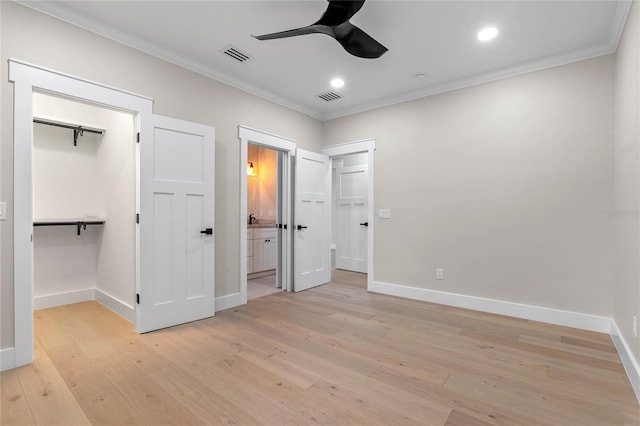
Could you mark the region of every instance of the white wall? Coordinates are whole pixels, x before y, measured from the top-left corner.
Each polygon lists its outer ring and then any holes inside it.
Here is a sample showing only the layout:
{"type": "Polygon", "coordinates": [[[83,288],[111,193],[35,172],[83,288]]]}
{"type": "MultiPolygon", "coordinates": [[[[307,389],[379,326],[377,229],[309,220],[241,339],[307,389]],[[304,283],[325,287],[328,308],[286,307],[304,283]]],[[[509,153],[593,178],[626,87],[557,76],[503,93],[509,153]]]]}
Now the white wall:
{"type": "Polygon", "coordinates": [[[614,269],[615,283],[613,287],[614,301],[614,318],[637,361],[640,361],[640,341],[632,332],[632,316],[640,317],[640,271],[639,246],[640,238],[638,222],[640,215],[639,185],[640,173],[639,153],[640,149],[640,7],[636,2],[631,9],[623,35],[616,54],[615,73],[615,152],[614,161],[615,205],[610,220],[614,226],[616,260],[614,269]]]}
{"type": "MultiPolygon", "coordinates": [[[[155,113],[212,125],[216,128],[216,283],[216,297],[239,293],[239,206],[240,146],[237,136],[237,126],[242,124],[296,140],[300,148],[318,151],[321,147],[322,123],[305,115],[225,85],[216,81],[37,12],[12,2],[0,2],[0,41],[1,63],[6,65],[8,58],[16,58],[111,86],[153,97],[155,113]]],[[[0,166],[0,199],[9,201],[9,220],[2,223],[0,348],[13,346],[13,239],[12,228],[13,168],[12,164],[13,150],[13,85],[8,82],[7,67],[1,69],[2,86],[0,166]]]]}
{"type": "Polygon", "coordinates": [[[100,124],[106,130],[97,155],[98,168],[97,173],[100,179],[101,196],[105,214],[106,222],[99,236],[96,271],[97,279],[96,288],[103,293],[123,303],[132,309],[135,303],[135,237],[136,227],[134,219],[136,211],[135,173],[136,169],[134,130],[134,119],[132,115],[105,109],[99,109],[100,124]]]}
{"type": "Polygon", "coordinates": [[[375,209],[391,208],[391,220],[376,220],[375,227],[374,281],[390,283],[610,317],[612,313],[612,273],[613,263],[611,222],[603,213],[612,207],[613,103],[613,56],[609,55],[325,122],[325,145],[376,137],[375,176],[375,209]],[[445,280],[436,281],[435,270],[444,267],[445,280]]]}
{"type": "MultiPolygon", "coordinates": [[[[98,166],[96,154],[101,144],[101,136],[88,133],[78,139],[78,147],[73,147],[73,131],[66,129],[39,124],[34,124],[33,160],[34,166],[33,194],[35,219],[75,218],[89,215],[104,216],[104,203],[101,196],[101,187],[97,170],[98,166]]],[[[97,243],[101,229],[90,227],[79,236],[74,226],[58,227],[34,227],[34,297],[38,299],[49,296],[96,289],[96,265],[97,243]]],[[[40,94],[33,94],[34,115],[41,116],[98,127],[95,108],[40,94]]]]}

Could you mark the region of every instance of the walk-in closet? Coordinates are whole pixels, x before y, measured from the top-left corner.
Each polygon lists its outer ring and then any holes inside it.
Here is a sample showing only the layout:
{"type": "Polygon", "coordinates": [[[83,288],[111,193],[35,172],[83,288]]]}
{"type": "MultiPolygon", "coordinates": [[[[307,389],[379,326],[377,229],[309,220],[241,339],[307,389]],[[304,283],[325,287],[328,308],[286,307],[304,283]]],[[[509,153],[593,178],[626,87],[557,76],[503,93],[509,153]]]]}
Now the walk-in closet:
{"type": "Polygon", "coordinates": [[[121,304],[133,307],[135,296],[136,233],[135,224],[136,202],[136,147],[133,115],[47,94],[33,93],[33,191],[34,303],[36,309],[95,299],[108,305],[121,304]]]}

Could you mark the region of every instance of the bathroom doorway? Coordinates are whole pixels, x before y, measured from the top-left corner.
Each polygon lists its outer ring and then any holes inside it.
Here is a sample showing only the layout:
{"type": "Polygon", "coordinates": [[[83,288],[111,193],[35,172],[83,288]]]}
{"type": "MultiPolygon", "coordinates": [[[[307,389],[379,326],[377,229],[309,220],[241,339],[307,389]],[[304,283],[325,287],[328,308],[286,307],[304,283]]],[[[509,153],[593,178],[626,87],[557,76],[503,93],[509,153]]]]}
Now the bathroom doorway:
{"type": "Polygon", "coordinates": [[[278,163],[279,152],[267,147],[249,144],[247,152],[247,301],[282,291],[282,282],[278,279],[281,275],[278,269],[279,262],[278,225],[279,210],[278,205],[279,182],[278,163]]]}

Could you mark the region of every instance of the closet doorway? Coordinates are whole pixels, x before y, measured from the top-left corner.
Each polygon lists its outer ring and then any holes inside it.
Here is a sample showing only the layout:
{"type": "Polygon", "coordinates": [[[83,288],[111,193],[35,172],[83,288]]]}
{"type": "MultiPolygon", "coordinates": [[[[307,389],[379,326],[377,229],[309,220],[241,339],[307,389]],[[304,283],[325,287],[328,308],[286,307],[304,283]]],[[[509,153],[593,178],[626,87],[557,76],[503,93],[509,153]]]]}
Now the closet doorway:
{"type": "MultiPolygon", "coordinates": [[[[143,333],[212,316],[215,312],[214,270],[215,176],[215,129],[210,126],[152,114],[153,99],[12,59],[9,63],[9,80],[14,86],[13,151],[14,155],[13,228],[14,349],[3,351],[3,367],[10,368],[32,363],[34,355],[33,332],[34,284],[34,233],[54,229],[61,232],[71,226],[72,238],[85,237],[91,254],[90,232],[94,234],[96,266],[100,255],[96,247],[109,237],[105,230],[112,222],[98,208],[55,213],[57,217],[34,217],[34,213],[49,214],[45,209],[34,210],[34,163],[45,161],[53,168],[64,166],[45,154],[44,161],[34,157],[34,116],[34,96],[42,94],[122,113],[131,119],[133,131],[126,136],[131,152],[135,152],[135,179],[129,182],[131,193],[135,194],[135,214],[122,208],[122,219],[135,229],[135,238],[130,247],[135,254],[134,284],[127,288],[128,299],[120,300],[114,295],[89,286],[89,294],[93,291],[94,297],[132,322],[136,331],[143,333]],[[61,219],[75,219],[74,224],[64,223],[61,219]],[[70,218],[61,215],[85,215],[70,218]]],[[[68,143],[77,145],[94,130],[99,134],[103,129],[91,123],[72,123],[68,143]]],[[[63,290],[55,294],[41,294],[38,303],[55,303],[70,292],[63,290]]],[[[113,172],[119,164],[111,164],[103,179],[117,179],[113,172]]],[[[50,123],[35,125],[55,127],[56,117],[48,117],[50,123]]],[[[97,267],[93,271],[97,281],[101,273],[97,267]]],[[[85,184],[79,176],[73,186],[85,184]]],[[[115,276],[114,271],[105,271],[104,275],[115,276]]],[[[78,297],[85,297],[88,293],[80,291],[78,297]]],[[[50,249],[44,245],[37,249],[50,249]]],[[[93,144],[105,144],[105,140],[93,144]]]]}
{"type": "Polygon", "coordinates": [[[133,318],[119,307],[124,304],[132,307],[135,299],[136,228],[133,219],[136,212],[136,161],[134,115],[48,94],[34,92],[33,97],[33,208],[34,309],[38,309],[95,299],[100,301],[133,322],[133,318]]]}

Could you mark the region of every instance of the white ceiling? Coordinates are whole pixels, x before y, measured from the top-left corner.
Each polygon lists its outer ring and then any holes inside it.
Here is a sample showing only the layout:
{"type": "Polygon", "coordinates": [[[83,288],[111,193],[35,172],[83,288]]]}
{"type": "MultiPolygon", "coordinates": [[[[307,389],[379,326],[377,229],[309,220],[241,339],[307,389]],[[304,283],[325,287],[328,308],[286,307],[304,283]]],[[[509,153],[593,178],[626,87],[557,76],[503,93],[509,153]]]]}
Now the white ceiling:
{"type": "Polygon", "coordinates": [[[614,52],[630,7],[630,1],[391,1],[368,0],[351,21],[387,47],[389,51],[379,59],[364,59],[351,56],[334,40],[326,35],[315,34],[277,40],[259,41],[251,36],[304,26],[315,22],[326,9],[327,1],[20,1],[20,3],[247,91],[324,120],[521,73],[614,52]],[[489,24],[501,30],[495,41],[483,43],[476,40],[476,32],[489,24]],[[244,63],[236,62],[220,52],[231,44],[254,58],[244,63]],[[331,90],[336,91],[344,97],[331,103],[316,96],[331,90]],[[328,82],[335,76],[341,76],[347,83],[340,89],[332,89],[328,82]],[[421,80],[414,77],[419,72],[427,76],[421,80]]]}

